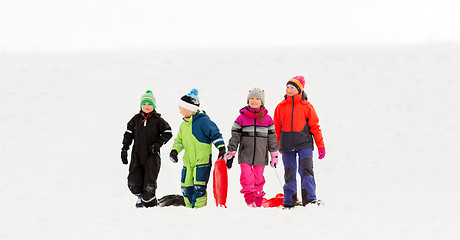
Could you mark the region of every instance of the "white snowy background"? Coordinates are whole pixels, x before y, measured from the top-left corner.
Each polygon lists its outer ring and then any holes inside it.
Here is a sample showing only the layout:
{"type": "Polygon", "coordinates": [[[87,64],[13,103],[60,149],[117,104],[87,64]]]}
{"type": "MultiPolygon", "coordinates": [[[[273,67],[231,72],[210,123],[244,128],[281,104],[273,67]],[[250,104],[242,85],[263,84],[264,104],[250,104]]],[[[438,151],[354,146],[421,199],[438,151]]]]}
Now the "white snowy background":
{"type": "MultiPolygon", "coordinates": [[[[241,1],[222,3],[211,1],[182,1],[157,4],[140,1],[3,1],[0,10],[0,132],[0,239],[180,239],[457,239],[459,235],[460,209],[459,149],[456,144],[459,134],[459,107],[460,50],[457,12],[460,3],[446,1],[321,1],[287,1],[282,4],[272,1],[241,1]],[[199,210],[179,207],[135,209],[135,200],[126,186],[127,168],[120,160],[121,143],[126,124],[139,108],[139,97],[149,88],[155,93],[159,111],[177,133],[181,120],[176,101],[193,88],[198,88],[202,107],[217,124],[228,143],[231,125],[244,105],[249,88],[258,87],[266,90],[266,105],[271,115],[282,98],[287,80],[296,75],[306,76],[306,91],[319,116],[327,151],[325,160],[314,159],[318,195],[327,205],[285,210],[280,208],[260,209],[247,208],[239,191],[239,167],[236,163],[229,173],[228,208],[216,208],[212,193],[212,178],[208,188],[208,206],[199,210]]],[[[158,181],[158,195],[180,194],[180,163],[174,164],[167,159],[172,140],[162,148],[162,165],[158,181]]],[[[281,163],[276,170],[267,167],[265,171],[267,198],[283,191],[277,175],[283,180],[283,168],[281,163]]]]}

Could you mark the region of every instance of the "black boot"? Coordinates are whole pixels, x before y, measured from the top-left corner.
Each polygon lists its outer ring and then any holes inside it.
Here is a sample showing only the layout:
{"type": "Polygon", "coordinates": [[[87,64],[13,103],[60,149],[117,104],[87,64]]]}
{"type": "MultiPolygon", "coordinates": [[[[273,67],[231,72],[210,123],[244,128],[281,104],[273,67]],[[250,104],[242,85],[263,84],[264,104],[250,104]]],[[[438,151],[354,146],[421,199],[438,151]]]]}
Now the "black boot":
{"type": "Polygon", "coordinates": [[[292,197],[292,205],[288,205],[283,203],[284,208],[289,208],[287,209],[292,208],[295,206],[296,206],[297,200],[297,193],[295,193],[292,197]]]}
{"type": "Polygon", "coordinates": [[[153,207],[158,205],[158,200],[157,202],[156,196],[151,197],[149,198],[145,198],[145,194],[143,198],[142,196],[141,203],[142,201],[142,206],[147,208],[149,207],[153,207]]]}
{"type": "Polygon", "coordinates": [[[321,205],[323,204],[321,200],[313,199],[308,199],[307,197],[307,193],[305,189],[302,189],[302,205],[305,206],[309,204],[317,205],[321,205]]]}
{"type": "Polygon", "coordinates": [[[144,188],[144,193],[142,199],[142,205],[145,207],[153,207],[158,205],[158,202],[156,196],[156,183],[148,183],[150,184],[146,184],[144,188]]]}

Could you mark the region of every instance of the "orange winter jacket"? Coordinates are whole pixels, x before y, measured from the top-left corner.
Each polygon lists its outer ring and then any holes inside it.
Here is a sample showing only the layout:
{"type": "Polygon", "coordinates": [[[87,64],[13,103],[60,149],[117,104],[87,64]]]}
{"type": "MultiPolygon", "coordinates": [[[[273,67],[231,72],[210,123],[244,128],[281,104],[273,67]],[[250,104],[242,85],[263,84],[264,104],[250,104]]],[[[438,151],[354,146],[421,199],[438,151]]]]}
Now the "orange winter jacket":
{"type": "Polygon", "coordinates": [[[309,148],[314,149],[313,144],[313,138],[318,148],[324,148],[324,144],[321,130],[319,124],[319,119],[312,105],[307,100],[306,95],[299,94],[294,96],[285,96],[285,100],[284,100],[278,104],[275,110],[274,117],[275,129],[279,146],[279,151],[284,152],[295,151],[301,149],[309,148]]]}

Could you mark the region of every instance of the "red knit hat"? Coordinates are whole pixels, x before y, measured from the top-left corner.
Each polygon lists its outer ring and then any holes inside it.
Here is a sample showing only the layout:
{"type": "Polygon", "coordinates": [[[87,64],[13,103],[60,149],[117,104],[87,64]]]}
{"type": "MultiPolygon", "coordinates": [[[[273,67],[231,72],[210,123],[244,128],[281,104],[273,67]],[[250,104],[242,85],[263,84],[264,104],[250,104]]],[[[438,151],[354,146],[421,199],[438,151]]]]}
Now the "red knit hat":
{"type": "Polygon", "coordinates": [[[301,94],[304,89],[305,81],[303,76],[295,76],[288,81],[286,85],[290,84],[297,88],[297,89],[301,94]]]}

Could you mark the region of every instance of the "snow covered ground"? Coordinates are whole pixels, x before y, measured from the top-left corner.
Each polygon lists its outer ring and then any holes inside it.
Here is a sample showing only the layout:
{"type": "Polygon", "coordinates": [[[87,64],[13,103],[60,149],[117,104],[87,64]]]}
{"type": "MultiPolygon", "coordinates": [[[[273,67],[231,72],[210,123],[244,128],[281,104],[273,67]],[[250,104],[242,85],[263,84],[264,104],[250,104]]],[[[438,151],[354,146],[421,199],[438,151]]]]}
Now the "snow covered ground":
{"type": "MultiPolygon", "coordinates": [[[[0,53],[0,128],[2,135],[0,142],[0,239],[179,239],[455,239],[459,237],[460,208],[459,149],[456,145],[459,134],[460,46],[453,44],[441,45],[307,48],[301,49],[196,49],[168,51],[87,52],[47,53],[40,52],[0,53]],[[228,143],[232,124],[245,101],[248,90],[253,87],[265,88],[268,111],[272,114],[276,105],[283,97],[286,80],[295,75],[305,75],[306,90],[319,115],[327,152],[325,160],[314,159],[318,195],[327,205],[319,207],[312,206],[290,210],[274,209],[253,209],[245,206],[240,190],[238,164],[229,171],[228,209],[216,208],[212,194],[212,183],[208,187],[208,206],[201,209],[188,209],[179,207],[140,209],[134,208],[135,199],[126,186],[127,167],[120,160],[121,141],[127,122],[138,110],[140,97],[148,88],[154,92],[158,105],[157,109],[177,133],[181,119],[176,100],[193,88],[198,88],[202,107],[219,126],[228,143]]],[[[158,182],[158,195],[180,194],[180,163],[174,164],[167,160],[172,140],[162,150],[162,166],[158,182]]],[[[283,191],[275,172],[283,179],[282,163],[276,170],[265,168],[266,191],[269,198],[283,191]]]]}

